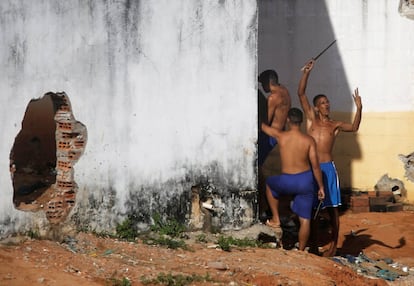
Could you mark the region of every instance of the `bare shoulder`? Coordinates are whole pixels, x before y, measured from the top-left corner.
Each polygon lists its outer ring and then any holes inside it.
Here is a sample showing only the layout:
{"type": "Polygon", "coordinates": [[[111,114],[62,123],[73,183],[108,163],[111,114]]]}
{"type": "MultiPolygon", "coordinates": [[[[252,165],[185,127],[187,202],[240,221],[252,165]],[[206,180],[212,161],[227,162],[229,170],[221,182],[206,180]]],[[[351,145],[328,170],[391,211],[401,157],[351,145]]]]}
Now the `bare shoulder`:
{"type": "Polygon", "coordinates": [[[313,144],[315,143],[316,145],[316,142],[314,138],[310,135],[306,134],[302,134],[304,135],[306,139],[304,139],[310,143],[308,144],[313,144]]]}
{"type": "Polygon", "coordinates": [[[281,95],[286,96],[286,95],[289,96],[289,92],[287,88],[283,85],[279,85],[279,91],[281,95]]]}
{"type": "Polygon", "coordinates": [[[333,120],[331,118],[330,123],[335,129],[340,127],[345,123],[341,121],[333,120]]]}
{"type": "Polygon", "coordinates": [[[283,94],[279,92],[273,92],[268,96],[268,100],[269,104],[275,103],[273,104],[275,104],[280,102],[283,98],[283,94]]]}
{"type": "Polygon", "coordinates": [[[281,85],[279,85],[277,90],[275,94],[278,99],[279,100],[284,103],[289,103],[290,101],[290,95],[288,90],[285,86],[281,85]]]}
{"type": "Polygon", "coordinates": [[[303,133],[301,132],[299,136],[298,135],[297,140],[301,142],[301,144],[309,146],[310,145],[314,144],[316,142],[314,138],[311,136],[305,133],[303,133]]]}

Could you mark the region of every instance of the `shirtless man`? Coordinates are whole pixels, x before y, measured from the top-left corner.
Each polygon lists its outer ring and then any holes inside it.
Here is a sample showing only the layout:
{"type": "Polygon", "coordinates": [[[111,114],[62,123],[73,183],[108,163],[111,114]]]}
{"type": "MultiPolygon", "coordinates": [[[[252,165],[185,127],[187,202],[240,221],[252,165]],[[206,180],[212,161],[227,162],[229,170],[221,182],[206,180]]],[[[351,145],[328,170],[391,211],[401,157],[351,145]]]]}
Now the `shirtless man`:
{"type": "Polygon", "coordinates": [[[266,194],[272,214],[272,219],[268,220],[266,224],[275,229],[275,232],[281,237],[282,234],[279,215],[279,197],[282,195],[293,195],[294,199],[291,207],[292,211],[298,215],[300,224],[299,233],[299,250],[305,250],[310,233],[310,221],[315,197],[317,192],[319,200],[324,199],[324,189],[321,170],[319,164],[316,148],[316,141],[310,136],[301,132],[300,127],[303,120],[303,116],[302,111],[296,108],[291,108],[288,113],[287,124],[288,130],[284,131],[272,127],[262,122],[261,129],[268,135],[276,138],[280,148],[281,164],[281,170],[282,174],[277,176],[270,176],[266,181],[266,194]]]}
{"type": "MultiPolygon", "coordinates": [[[[324,256],[334,256],[337,249],[337,245],[339,229],[339,212],[338,208],[341,204],[341,200],[338,175],[333,160],[332,152],[336,136],[340,131],[349,132],[357,132],[361,121],[362,107],[361,99],[357,88],[354,92],[353,97],[357,109],[352,124],[330,119],[330,106],[328,98],[324,95],[320,94],[314,97],[313,102],[314,107],[312,108],[309,103],[305,91],[307,86],[307,82],[311,71],[314,65],[314,60],[310,60],[303,68],[303,74],[299,83],[298,92],[299,99],[307,119],[306,129],[308,134],[316,140],[318,156],[320,161],[325,186],[326,196],[322,207],[327,208],[330,219],[330,223],[332,228],[332,242],[329,249],[324,254],[324,256]]],[[[317,231],[317,225],[312,229],[317,231]]],[[[314,248],[312,252],[317,252],[314,248]]]]}
{"type": "MultiPolygon", "coordinates": [[[[291,106],[291,99],[287,88],[279,83],[278,74],[273,70],[266,70],[259,75],[259,81],[261,84],[264,92],[270,93],[267,97],[267,104],[261,104],[264,96],[259,89],[259,122],[266,122],[266,124],[278,130],[283,130],[286,122],[287,114],[291,106]]],[[[263,166],[265,159],[272,149],[277,143],[275,138],[270,137],[266,134],[260,131],[260,125],[258,137],[259,145],[258,166],[259,164],[259,187],[258,185],[259,193],[259,205],[260,219],[264,221],[267,217],[266,213],[269,208],[266,200],[265,193],[263,166]]]]}
{"type": "Polygon", "coordinates": [[[273,70],[266,70],[259,75],[259,82],[261,82],[263,89],[266,93],[270,93],[267,98],[267,124],[276,129],[281,130],[284,128],[288,112],[290,108],[291,104],[291,99],[287,88],[279,83],[278,74],[273,70]]]}

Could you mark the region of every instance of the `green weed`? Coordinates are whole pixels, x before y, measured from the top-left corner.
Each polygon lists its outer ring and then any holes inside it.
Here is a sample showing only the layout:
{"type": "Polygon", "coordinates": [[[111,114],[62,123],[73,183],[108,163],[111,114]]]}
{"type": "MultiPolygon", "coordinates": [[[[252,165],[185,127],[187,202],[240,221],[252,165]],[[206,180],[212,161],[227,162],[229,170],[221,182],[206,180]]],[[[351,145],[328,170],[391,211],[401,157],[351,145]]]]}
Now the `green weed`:
{"type": "Polygon", "coordinates": [[[119,237],[115,234],[105,231],[98,232],[95,230],[93,230],[92,233],[94,235],[97,237],[104,238],[116,238],[119,237]]]}
{"type": "Polygon", "coordinates": [[[37,240],[41,238],[40,234],[38,230],[29,230],[26,232],[26,236],[30,237],[32,239],[37,239],[37,240]]]}
{"type": "Polygon", "coordinates": [[[232,237],[220,236],[218,240],[218,244],[222,250],[227,251],[231,251],[231,247],[233,246],[240,247],[259,247],[262,245],[259,241],[252,239],[242,238],[244,239],[236,239],[232,237]]]}
{"type": "Polygon", "coordinates": [[[133,222],[130,218],[126,218],[122,223],[117,225],[116,228],[116,236],[122,239],[125,239],[129,241],[134,241],[136,236],[137,236],[137,232],[134,227],[133,222]]]}
{"type": "Polygon", "coordinates": [[[202,243],[206,243],[208,242],[207,237],[205,234],[199,234],[198,236],[197,234],[196,241],[202,243]]]}
{"type": "Polygon", "coordinates": [[[174,219],[163,220],[160,215],[161,214],[155,214],[153,215],[154,225],[151,226],[151,230],[158,233],[163,235],[167,235],[173,237],[180,237],[182,233],[186,230],[186,227],[182,224],[178,222],[174,219]]]}
{"type": "Polygon", "coordinates": [[[105,284],[107,286],[130,286],[132,285],[129,279],[124,277],[125,278],[120,279],[116,278],[109,278],[105,284]]]}
{"type": "Polygon", "coordinates": [[[208,273],[204,276],[193,274],[189,276],[180,274],[174,275],[170,273],[167,274],[161,273],[155,278],[151,279],[146,278],[145,276],[141,277],[141,282],[145,285],[157,285],[180,286],[185,286],[195,282],[214,282],[212,278],[210,277],[208,273]]]}

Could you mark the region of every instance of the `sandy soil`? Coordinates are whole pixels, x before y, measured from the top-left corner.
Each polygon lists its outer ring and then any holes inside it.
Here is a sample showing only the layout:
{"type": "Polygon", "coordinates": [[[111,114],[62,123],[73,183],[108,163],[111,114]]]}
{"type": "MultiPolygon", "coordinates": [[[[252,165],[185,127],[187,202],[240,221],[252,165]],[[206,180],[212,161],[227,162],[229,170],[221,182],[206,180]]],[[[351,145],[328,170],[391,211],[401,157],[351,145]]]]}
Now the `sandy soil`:
{"type": "MultiPolygon", "coordinates": [[[[206,243],[193,238],[185,241],[191,250],[175,249],[146,245],[142,241],[130,242],[100,237],[90,234],[80,233],[63,242],[15,237],[3,240],[0,246],[0,285],[75,285],[79,286],[94,285],[144,285],[143,277],[160,281],[162,274],[178,275],[208,278],[209,281],[189,283],[185,285],[350,285],[354,286],[365,285],[414,285],[414,229],[412,225],[414,218],[414,212],[409,211],[390,213],[364,213],[354,214],[349,211],[341,215],[341,226],[338,256],[326,258],[295,250],[260,248],[248,248],[232,247],[230,251],[224,251],[216,246],[217,235],[209,235],[206,243]],[[362,251],[369,258],[375,261],[386,259],[399,269],[406,265],[407,273],[391,282],[381,278],[369,277],[357,273],[358,269],[343,263],[340,259],[348,254],[348,258],[356,257],[362,251]]],[[[183,285],[183,284],[151,284],[149,285],[183,285]]],[[[265,226],[259,224],[254,231],[265,226]]]]}

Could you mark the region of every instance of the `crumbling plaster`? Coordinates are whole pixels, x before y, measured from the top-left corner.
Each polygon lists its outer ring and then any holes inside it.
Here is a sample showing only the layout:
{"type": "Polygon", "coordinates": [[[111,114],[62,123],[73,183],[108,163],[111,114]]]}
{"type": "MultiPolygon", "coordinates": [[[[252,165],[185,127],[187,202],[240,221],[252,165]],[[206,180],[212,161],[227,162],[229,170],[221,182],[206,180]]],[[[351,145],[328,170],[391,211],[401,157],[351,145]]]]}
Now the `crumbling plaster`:
{"type": "Polygon", "coordinates": [[[88,146],[74,168],[74,174],[78,187],[76,203],[68,220],[80,226],[98,230],[111,229],[126,216],[133,215],[143,229],[148,225],[154,212],[189,220],[191,204],[191,187],[201,185],[206,193],[211,192],[220,208],[224,208],[217,223],[220,227],[239,227],[251,223],[254,215],[254,199],[256,180],[256,38],[257,30],[256,1],[155,1],[55,1],[39,2],[27,1],[1,1],[0,6],[0,24],[3,32],[0,44],[0,62],[2,66],[0,81],[4,104],[0,105],[1,123],[0,157],[4,168],[0,180],[4,187],[0,193],[0,215],[1,235],[45,224],[45,216],[40,213],[22,212],[14,209],[12,201],[13,190],[8,169],[8,158],[14,139],[20,128],[25,108],[32,98],[38,98],[47,92],[65,92],[70,99],[74,116],[88,129],[88,146]]]}

